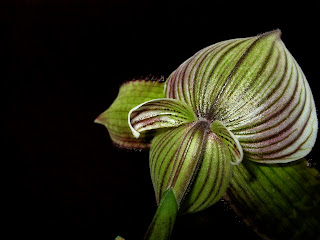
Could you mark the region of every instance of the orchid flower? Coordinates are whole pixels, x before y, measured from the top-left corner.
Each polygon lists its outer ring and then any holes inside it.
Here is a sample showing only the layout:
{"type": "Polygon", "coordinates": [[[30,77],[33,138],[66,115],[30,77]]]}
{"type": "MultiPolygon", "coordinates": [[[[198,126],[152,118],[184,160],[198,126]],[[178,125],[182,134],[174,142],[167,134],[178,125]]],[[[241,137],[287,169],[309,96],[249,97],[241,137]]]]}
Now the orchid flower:
{"type": "MultiPolygon", "coordinates": [[[[317,134],[318,124],[314,101],[309,85],[301,69],[280,38],[280,29],[257,36],[223,41],[202,49],[179,66],[167,79],[165,83],[158,81],[133,81],[123,85],[115,102],[95,120],[106,126],[113,141],[121,147],[130,148],[150,148],[150,173],[158,205],[158,209],[145,237],[147,239],[169,239],[177,214],[193,213],[210,207],[224,196],[239,213],[243,206],[263,212],[258,206],[253,206],[257,198],[264,198],[264,191],[269,192],[268,188],[272,183],[272,174],[264,173],[276,166],[283,166],[278,175],[291,181],[290,174],[281,173],[289,165],[306,156],[314,146],[317,134]],[[257,168],[253,175],[260,171],[262,175],[257,176],[261,189],[247,180],[253,168],[257,168]],[[243,189],[248,189],[247,194],[243,193],[243,189]]],[[[313,185],[319,187],[318,174],[313,174],[310,181],[318,183],[313,185]]],[[[277,196],[283,196],[284,187],[277,196]]]]}

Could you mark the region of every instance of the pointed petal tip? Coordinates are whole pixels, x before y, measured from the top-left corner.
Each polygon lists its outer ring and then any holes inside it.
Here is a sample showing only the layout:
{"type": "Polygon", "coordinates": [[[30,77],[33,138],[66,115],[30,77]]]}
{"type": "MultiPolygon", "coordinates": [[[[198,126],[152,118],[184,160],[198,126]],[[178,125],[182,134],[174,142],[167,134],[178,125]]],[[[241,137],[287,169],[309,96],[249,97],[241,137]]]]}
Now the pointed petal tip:
{"type": "Polygon", "coordinates": [[[274,36],[276,40],[281,39],[282,32],[281,31],[278,27],[277,29],[270,31],[264,33],[259,36],[260,38],[270,36],[274,36]]]}
{"type": "Polygon", "coordinates": [[[100,124],[106,126],[107,126],[107,123],[108,119],[106,113],[106,111],[102,113],[98,116],[96,118],[94,121],[94,123],[100,124]]]}
{"type": "Polygon", "coordinates": [[[100,124],[104,124],[100,118],[100,114],[94,121],[94,123],[100,124]]]}

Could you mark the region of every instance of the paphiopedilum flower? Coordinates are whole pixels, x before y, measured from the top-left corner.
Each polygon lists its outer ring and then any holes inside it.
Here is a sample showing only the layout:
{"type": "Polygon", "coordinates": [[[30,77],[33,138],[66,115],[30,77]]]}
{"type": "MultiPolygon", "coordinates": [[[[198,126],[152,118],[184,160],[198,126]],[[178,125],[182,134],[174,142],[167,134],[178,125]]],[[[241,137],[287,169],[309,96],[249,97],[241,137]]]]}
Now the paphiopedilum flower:
{"type": "Polygon", "coordinates": [[[137,82],[128,83],[121,88],[117,100],[109,109],[98,117],[96,121],[105,124],[113,140],[120,146],[132,148],[145,148],[150,146],[150,170],[157,201],[163,209],[163,199],[175,199],[177,206],[175,212],[188,213],[203,210],[218,201],[226,191],[231,179],[234,166],[240,164],[243,158],[263,164],[286,163],[301,159],[310,152],[315,143],[318,125],[314,101],[308,82],[299,66],[280,39],[280,31],[276,30],[254,37],[236,39],[220,42],[201,50],[178,67],[166,80],[165,86],[160,82],[152,82],[144,85],[151,87],[143,87],[140,91],[137,82]]]}

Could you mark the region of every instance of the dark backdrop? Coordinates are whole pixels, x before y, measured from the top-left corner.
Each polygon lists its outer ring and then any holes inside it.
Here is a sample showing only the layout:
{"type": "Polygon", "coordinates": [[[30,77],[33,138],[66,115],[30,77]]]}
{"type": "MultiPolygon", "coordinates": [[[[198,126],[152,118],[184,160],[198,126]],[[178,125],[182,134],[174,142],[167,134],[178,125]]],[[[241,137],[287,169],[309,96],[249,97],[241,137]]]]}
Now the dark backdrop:
{"type": "MultiPolygon", "coordinates": [[[[195,1],[191,4],[184,1],[175,1],[156,3],[147,0],[133,1],[128,0],[90,1],[45,1],[1,1],[1,26],[0,52],[2,60],[1,71],[5,100],[4,113],[1,118],[4,125],[5,149],[9,154],[2,163],[13,163],[5,182],[10,192],[5,196],[11,203],[7,208],[10,214],[6,221],[17,231],[33,237],[43,231],[47,236],[70,229],[73,234],[89,231],[93,234],[99,233],[102,239],[112,239],[119,234],[129,240],[142,238],[156,210],[156,206],[148,168],[148,152],[133,152],[121,151],[114,147],[104,126],[93,124],[95,117],[107,108],[115,98],[122,83],[133,78],[151,74],[168,76],[179,64],[202,48],[222,40],[251,36],[278,28],[282,30],[282,38],[289,50],[298,61],[307,77],[319,106],[319,96],[317,89],[319,66],[316,55],[319,55],[316,19],[316,6],[291,5],[281,6],[278,2],[256,1],[255,5],[243,5],[213,0],[209,6],[203,1],[195,1]]],[[[211,234],[228,239],[235,237],[257,238],[222,201],[207,210],[197,214],[178,217],[173,234],[173,239],[201,239],[211,234]]],[[[315,166],[315,157],[319,150],[315,149],[309,157],[315,166]]]]}

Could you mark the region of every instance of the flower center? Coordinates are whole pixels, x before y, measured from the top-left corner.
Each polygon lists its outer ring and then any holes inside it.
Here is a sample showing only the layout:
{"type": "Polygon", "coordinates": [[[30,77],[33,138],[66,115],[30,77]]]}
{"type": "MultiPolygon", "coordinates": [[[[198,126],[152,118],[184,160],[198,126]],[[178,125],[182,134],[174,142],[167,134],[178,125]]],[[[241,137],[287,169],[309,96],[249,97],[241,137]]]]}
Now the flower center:
{"type": "Polygon", "coordinates": [[[201,122],[201,126],[205,127],[206,129],[210,129],[211,125],[212,124],[214,120],[209,118],[210,117],[206,117],[198,116],[197,119],[198,117],[198,122],[201,122]]]}

